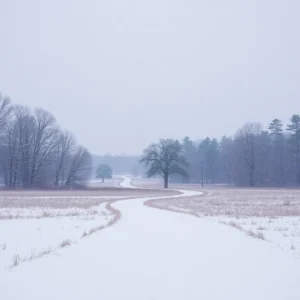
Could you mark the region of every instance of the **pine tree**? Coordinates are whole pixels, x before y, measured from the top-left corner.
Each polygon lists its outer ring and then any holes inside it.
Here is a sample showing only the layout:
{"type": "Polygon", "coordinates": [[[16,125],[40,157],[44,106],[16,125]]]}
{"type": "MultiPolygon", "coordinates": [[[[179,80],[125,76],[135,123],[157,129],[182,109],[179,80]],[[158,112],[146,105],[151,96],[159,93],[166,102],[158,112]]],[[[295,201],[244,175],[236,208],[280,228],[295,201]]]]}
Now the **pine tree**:
{"type": "Polygon", "coordinates": [[[298,186],[300,186],[300,116],[298,115],[293,115],[290,120],[291,124],[287,125],[287,130],[291,132],[292,132],[289,142],[290,142],[290,146],[293,154],[295,158],[296,178],[298,186]]]}

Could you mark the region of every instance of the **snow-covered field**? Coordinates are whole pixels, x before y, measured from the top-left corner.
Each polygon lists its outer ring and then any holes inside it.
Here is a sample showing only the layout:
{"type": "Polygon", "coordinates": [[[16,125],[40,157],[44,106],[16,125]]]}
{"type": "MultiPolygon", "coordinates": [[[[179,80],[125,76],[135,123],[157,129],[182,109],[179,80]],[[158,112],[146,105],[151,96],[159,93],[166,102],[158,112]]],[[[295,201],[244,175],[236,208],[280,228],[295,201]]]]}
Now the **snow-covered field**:
{"type": "Polygon", "coordinates": [[[106,187],[114,187],[119,185],[119,183],[123,180],[119,177],[114,177],[111,179],[105,179],[105,180],[103,183],[102,180],[97,179],[89,181],[88,184],[89,187],[97,188],[106,187]]]}
{"type": "Polygon", "coordinates": [[[124,190],[113,187],[113,183],[116,184],[123,180],[122,188],[131,188],[131,179],[126,177],[109,181],[109,189],[84,190],[32,191],[3,191],[0,195],[0,273],[12,267],[16,267],[23,263],[49,255],[55,254],[59,255],[59,251],[63,248],[79,242],[90,233],[92,233],[108,226],[116,216],[111,210],[107,210],[107,204],[119,200],[131,199],[135,197],[141,197],[157,193],[153,191],[144,191],[140,189],[135,192],[131,190],[124,190]]]}
{"type": "MultiPolygon", "coordinates": [[[[151,196],[144,198],[135,198],[119,201],[105,199],[95,207],[94,202],[98,199],[85,197],[71,200],[72,205],[66,200],[51,199],[47,202],[54,204],[46,209],[54,211],[51,216],[39,218],[41,211],[32,205],[29,218],[7,219],[0,220],[0,224],[10,224],[11,229],[7,228],[0,233],[0,238],[4,234],[15,248],[9,255],[8,251],[9,243],[0,252],[1,259],[11,261],[11,254],[20,249],[24,250],[19,256],[30,254],[31,248],[26,241],[32,241],[31,245],[45,249],[42,253],[47,253],[41,259],[35,259],[10,269],[3,268],[0,272],[0,298],[6,300],[14,299],[46,300],[61,299],[146,300],[194,300],[198,299],[217,300],[273,300],[300,300],[300,259],[295,256],[295,251],[283,251],[274,244],[258,238],[251,238],[245,233],[249,226],[263,227],[268,225],[258,223],[269,209],[263,211],[260,217],[247,215],[236,218],[234,214],[220,215],[207,213],[219,211],[212,208],[203,213],[201,218],[196,218],[189,215],[166,211],[165,208],[197,215],[200,202],[208,196],[196,191],[185,191],[183,195],[167,194],[161,197],[158,192],[151,191],[151,196]],[[88,232],[90,226],[97,226],[111,216],[102,214],[108,208],[108,213],[120,216],[117,212],[121,212],[121,219],[113,226],[90,235],[82,235],[82,231],[88,232]],[[57,202],[63,203],[63,211],[79,213],[71,216],[55,216],[60,211],[57,202]],[[237,230],[240,224],[232,224],[233,221],[250,222],[241,225],[245,231],[237,230]],[[144,205],[145,200],[152,205],[165,209],[153,209],[144,205]],[[49,242],[57,249],[48,253],[49,242]],[[69,248],[66,238],[75,241],[69,248]],[[14,240],[14,234],[18,237],[22,248],[14,240]],[[38,221],[44,229],[39,233],[38,221]],[[229,222],[232,226],[225,226],[221,223],[229,222]],[[34,224],[28,226],[28,233],[24,224],[30,224],[34,224]],[[103,206],[108,202],[113,204],[103,206]]],[[[125,179],[122,185],[127,188],[131,187],[131,179],[125,179]]],[[[234,212],[237,208],[233,208],[227,212],[234,212]]],[[[273,216],[269,220],[281,219],[273,216]]],[[[278,226],[273,223],[267,223],[271,226],[278,226]]],[[[35,198],[32,203],[39,201],[35,198]]],[[[207,209],[211,206],[206,204],[207,209]]]]}
{"type": "MultiPolygon", "coordinates": [[[[107,190],[103,191],[92,190],[66,191],[68,190],[48,191],[31,191],[3,191],[0,196],[0,274],[18,266],[24,263],[28,263],[33,260],[40,259],[48,255],[59,255],[60,251],[64,248],[80,242],[85,237],[108,226],[112,222],[115,217],[112,211],[107,209],[107,204],[112,201],[131,198],[129,196],[119,195],[115,192],[107,190]]],[[[108,182],[108,186],[112,187],[119,183],[121,179],[115,179],[108,182]]]]}
{"type": "Polygon", "coordinates": [[[241,231],[250,237],[259,238],[273,244],[285,252],[291,252],[290,254],[299,259],[300,259],[300,217],[284,217],[270,218],[266,217],[236,218],[221,216],[216,217],[209,217],[209,219],[231,226],[241,231]]]}
{"type": "Polygon", "coordinates": [[[50,254],[58,254],[60,249],[73,243],[77,243],[84,237],[84,233],[88,233],[95,228],[101,226],[105,227],[114,218],[113,214],[107,210],[105,200],[96,199],[101,203],[96,206],[91,206],[86,208],[72,207],[65,208],[59,207],[54,208],[47,206],[47,200],[40,200],[44,206],[15,207],[0,207],[0,273],[11,267],[15,267],[22,263],[50,254]]]}
{"type": "Polygon", "coordinates": [[[275,245],[283,251],[289,252],[296,257],[300,259],[300,190],[262,189],[228,189],[204,190],[204,195],[188,198],[164,199],[151,201],[150,205],[156,207],[189,214],[227,225],[239,230],[245,235],[254,238],[258,238],[275,245]]]}

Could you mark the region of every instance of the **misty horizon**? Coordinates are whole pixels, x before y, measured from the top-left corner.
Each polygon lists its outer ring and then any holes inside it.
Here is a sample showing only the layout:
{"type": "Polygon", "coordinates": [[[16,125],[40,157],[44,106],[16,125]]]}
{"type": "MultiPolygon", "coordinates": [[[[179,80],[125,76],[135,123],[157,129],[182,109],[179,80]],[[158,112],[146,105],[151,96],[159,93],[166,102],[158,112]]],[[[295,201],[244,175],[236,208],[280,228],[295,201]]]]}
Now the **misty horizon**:
{"type": "Polygon", "coordinates": [[[80,144],[96,155],[115,154],[140,155],[145,147],[161,138],[181,139],[188,135],[193,141],[208,137],[234,136],[238,128],[247,122],[260,122],[266,130],[268,125],[275,117],[281,119],[285,127],[293,113],[300,113],[297,109],[300,97],[300,65],[299,52],[300,44],[299,27],[300,3],[296,1],[259,1],[239,2],[232,0],[226,2],[219,0],[213,2],[193,1],[153,1],[149,3],[115,1],[110,3],[99,1],[59,1],[43,2],[31,0],[27,1],[0,1],[1,16],[0,23],[1,46],[0,51],[0,91],[11,98],[12,103],[43,108],[52,113],[62,128],[72,131],[80,144]]]}

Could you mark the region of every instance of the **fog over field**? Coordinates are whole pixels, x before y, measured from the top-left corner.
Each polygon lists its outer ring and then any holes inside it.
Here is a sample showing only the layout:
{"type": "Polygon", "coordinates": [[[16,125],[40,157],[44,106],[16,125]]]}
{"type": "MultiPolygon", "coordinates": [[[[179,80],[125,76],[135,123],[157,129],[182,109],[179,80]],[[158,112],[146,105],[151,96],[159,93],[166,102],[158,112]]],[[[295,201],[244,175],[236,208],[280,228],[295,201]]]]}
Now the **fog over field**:
{"type": "Polygon", "coordinates": [[[118,154],[139,155],[148,144],[160,138],[182,138],[187,135],[196,140],[211,136],[219,138],[223,135],[233,135],[242,124],[249,121],[260,122],[266,127],[273,118],[281,118],[285,124],[293,113],[298,113],[300,68],[299,51],[300,43],[299,26],[300,4],[298,0],[208,1],[173,1],[169,0],[139,1],[132,0],[103,1],[93,0],[85,1],[75,0],[71,1],[1,0],[0,34],[1,38],[0,57],[0,91],[11,97],[14,103],[43,107],[55,115],[62,127],[73,132],[79,142],[95,154],[118,154]]]}

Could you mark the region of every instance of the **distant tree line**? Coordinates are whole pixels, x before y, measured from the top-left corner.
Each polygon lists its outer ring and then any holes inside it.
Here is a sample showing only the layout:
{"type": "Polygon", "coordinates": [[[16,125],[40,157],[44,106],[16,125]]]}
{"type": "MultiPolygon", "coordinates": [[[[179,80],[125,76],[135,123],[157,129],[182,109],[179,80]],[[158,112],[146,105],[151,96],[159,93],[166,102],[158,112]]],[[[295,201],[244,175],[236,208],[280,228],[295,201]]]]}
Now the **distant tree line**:
{"type": "Polygon", "coordinates": [[[161,140],[159,143],[151,145],[145,150],[141,161],[146,164],[149,168],[147,173],[149,177],[160,175],[166,179],[162,173],[166,172],[166,166],[172,166],[167,172],[171,182],[201,183],[203,174],[204,183],[208,184],[225,183],[240,186],[272,186],[276,187],[287,186],[300,186],[300,115],[292,115],[290,122],[285,128],[280,119],[272,120],[267,130],[263,130],[262,126],[258,123],[246,123],[239,129],[234,137],[223,136],[220,140],[208,137],[200,141],[193,141],[189,137],[185,137],[182,142],[171,140],[161,140]],[[161,145],[168,143],[172,149],[167,149],[161,150],[161,145]],[[172,152],[176,148],[176,155],[172,152]],[[174,158],[170,164],[170,157],[174,158]]]}
{"type": "Polygon", "coordinates": [[[105,155],[103,156],[95,155],[93,156],[94,168],[95,172],[97,172],[97,169],[100,164],[105,164],[110,166],[114,173],[115,174],[131,174],[134,176],[138,176],[144,173],[144,169],[143,167],[139,165],[139,159],[140,159],[138,155],[134,156],[126,155],[105,155]]]}
{"type": "Polygon", "coordinates": [[[92,158],[88,151],[84,148],[77,145],[74,137],[71,132],[61,130],[53,116],[45,110],[37,108],[32,110],[25,106],[17,105],[12,105],[9,97],[3,97],[0,93],[0,178],[2,178],[4,186],[8,188],[17,188],[70,186],[75,184],[90,177],[92,170],[92,158]]]}

